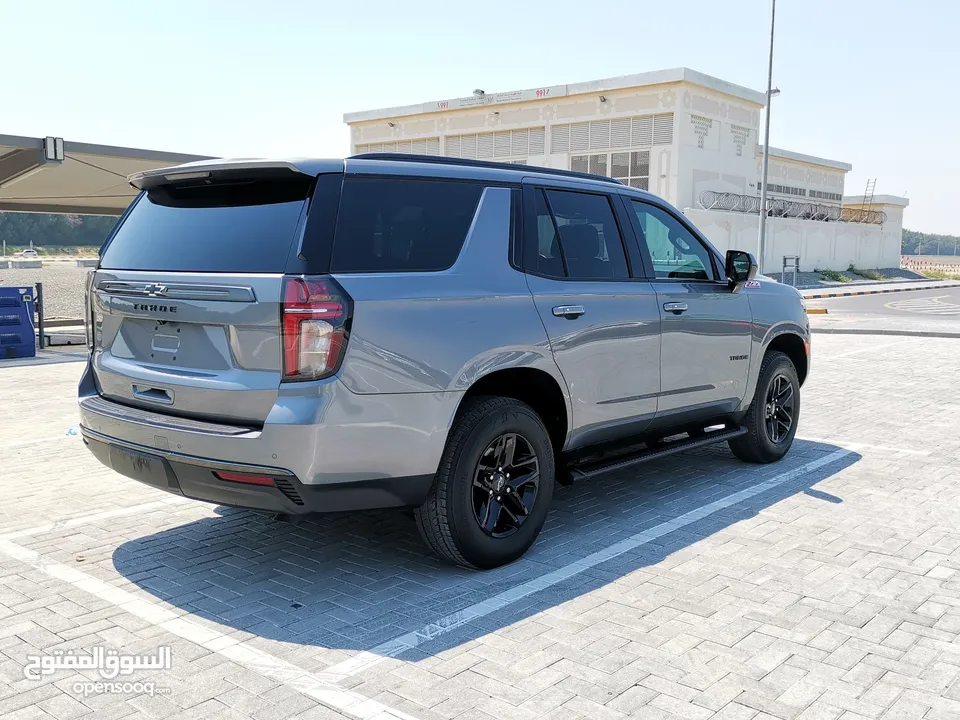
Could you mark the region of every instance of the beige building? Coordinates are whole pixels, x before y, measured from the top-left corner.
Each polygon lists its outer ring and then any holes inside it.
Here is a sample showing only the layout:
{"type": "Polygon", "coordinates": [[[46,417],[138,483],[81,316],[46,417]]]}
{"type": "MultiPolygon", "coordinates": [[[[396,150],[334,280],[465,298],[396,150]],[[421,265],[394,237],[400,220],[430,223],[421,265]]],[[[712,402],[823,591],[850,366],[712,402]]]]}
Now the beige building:
{"type": "MultiPolygon", "coordinates": [[[[390,152],[479,159],[583,171],[609,176],[659,195],[687,213],[722,251],[733,241],[741,248],[756,252],[763,149],[757,138],[766,95],[683,67],[588,82],[499,93],[476,91],[471,96],[346,114],[343,119],[351,128],[351,153],[390,152]]],[[[844,199],[844,179],[850,164],[771,147],[767,190],[773,207],[763,269],[776,273],[784,255],[800,255],[802,268],[846,269],[850,263],[873,267],[898,267],[903,199],[884,197],[887,214],[843,211],[842,206],[856,201],[844,199]],[[854,243],[853,247],[837,249],[836,243],[854,243]],[[812,222],[813,231],[797,231],[812,222]]],[[[861,198],[859,208],[879,210],[879,198],[861,198]]]]}

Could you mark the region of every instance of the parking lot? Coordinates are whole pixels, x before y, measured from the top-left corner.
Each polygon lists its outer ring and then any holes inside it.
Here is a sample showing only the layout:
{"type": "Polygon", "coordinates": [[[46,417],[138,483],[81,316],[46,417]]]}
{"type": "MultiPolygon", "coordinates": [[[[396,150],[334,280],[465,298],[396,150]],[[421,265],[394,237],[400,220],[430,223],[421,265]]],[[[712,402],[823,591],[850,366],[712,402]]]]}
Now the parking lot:
{"type": "Polygon", "coordinates": [[[559,489],[543,535],[523,559],[493,572],[471,572],[442,564],[424,549],[410,518],[395,512],[325,516],[294,523],[251,512],[186,501],[117,476],[94,461],[76,434],[75,389],[81,362],[0,365],[0,471],[4,493],[0,514],[0,712],[3,718],[446,718],[700,718],[905,719],[960,717],[960,402],[956,382],[958,339],[816,334],[812,375],[804,388],[799,438],[785,461],[769,466],[742,465],[724,446],[673,456],[618,477],[559,489]],[[30,655],[88,652],[95,646],[146,656],[170,647],[169,669],[133,671],[140,688],[88,692],[96,671],[64,668],[32,680],[23,674],[30,655]]]}

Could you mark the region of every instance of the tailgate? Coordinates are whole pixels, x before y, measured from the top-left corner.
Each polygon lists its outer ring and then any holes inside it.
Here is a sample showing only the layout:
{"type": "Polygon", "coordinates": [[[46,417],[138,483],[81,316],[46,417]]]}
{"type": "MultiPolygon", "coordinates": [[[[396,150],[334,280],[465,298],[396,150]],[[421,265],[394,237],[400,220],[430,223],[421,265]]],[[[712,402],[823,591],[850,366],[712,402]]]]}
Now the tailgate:
{"type": "Polygon", "coordinates": [[[282,277],[301,228],[314,178],[290,172],[269,175],[230,175],[227,179],[204,178],[150,186],[137,200],[107,244],[90,287],[96,329],[93,354],[93,367],[102,395],[116,401],[161,412],[242,424],[262,424],[276,401],[282,375],[280,323],[282,277]]]}

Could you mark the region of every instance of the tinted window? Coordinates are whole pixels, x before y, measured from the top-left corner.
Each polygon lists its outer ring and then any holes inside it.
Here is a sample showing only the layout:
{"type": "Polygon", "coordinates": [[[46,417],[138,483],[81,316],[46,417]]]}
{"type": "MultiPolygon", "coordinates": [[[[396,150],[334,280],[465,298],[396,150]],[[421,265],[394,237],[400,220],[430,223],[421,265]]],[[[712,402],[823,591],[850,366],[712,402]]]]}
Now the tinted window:
{"type": "Polygon", "coordinates": [[[553,277],[564,277],[565,273],[560,251],[555,224],[548,207],[542,190],[535,190],[536,203],[535,207],[537,224],[537,255],[534,261],[535,263],[534,272],[553,277]]]}
{"type": "Polygon", "coordinates": [[[449,268],[457,259],[474,216],[483,187],[475,184],[404,179],[349,179],[344,182],[330,271],[343,273],[370,272],[436,271],[449,268]]]}
{"type": "Polygon", "coordinates": [[[572,279],[619,279],[629,277],[622,241],[610,202],[606,196],[567,191],[547,190],[546,195],[559,236],[567,276],[572,279]]]}
{"type": "Polygon", "coordinates": [[[710,251],[674,217],[661,209],[638,201],[630,201],[637,216],[642,233],[642,241],[647,244],[656,278],[672,278],[706,280],[715,279],[710,251]]]}
{"type": "Polygon", "coordinates": [[[154,188],[140,197],[105,249],[101,264],[105,269],[130,270],[218,272],[283,272],[312,180],[282,181],[273,180],[240,182],[207,186],[154,188]]]}

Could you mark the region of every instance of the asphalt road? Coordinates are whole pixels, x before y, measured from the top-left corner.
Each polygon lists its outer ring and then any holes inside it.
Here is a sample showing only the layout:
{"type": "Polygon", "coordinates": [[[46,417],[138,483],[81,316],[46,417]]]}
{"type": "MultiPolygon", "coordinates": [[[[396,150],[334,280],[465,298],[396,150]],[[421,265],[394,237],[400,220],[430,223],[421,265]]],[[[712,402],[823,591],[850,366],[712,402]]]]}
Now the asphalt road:
{"type": "Polygon", "coordinates": [[[885,316],[906,319],[911,318],[936,321],[938,318],[955,322],[960,321],[960,287],[936,289],[812,300],[808,301],[808,307],[827,308],[829,315],[885,316]]]}

